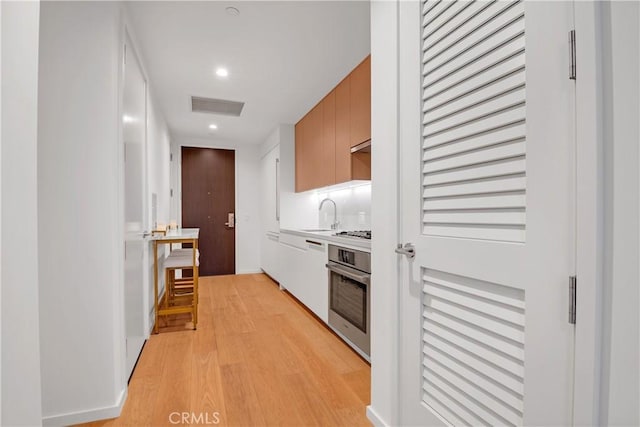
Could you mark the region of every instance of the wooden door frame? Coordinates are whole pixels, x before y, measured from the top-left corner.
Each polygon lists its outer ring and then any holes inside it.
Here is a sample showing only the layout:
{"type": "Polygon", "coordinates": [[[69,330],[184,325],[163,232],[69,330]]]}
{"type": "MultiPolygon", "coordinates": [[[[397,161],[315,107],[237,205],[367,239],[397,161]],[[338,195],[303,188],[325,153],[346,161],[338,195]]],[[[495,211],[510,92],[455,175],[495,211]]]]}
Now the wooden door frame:
{"type": "Polygon", "coordinates": [[[177,220],[178,224],[182,224],[182,147],[228,150],[234,151],[234,207],[235,219],[234,241],[235,263],[234,268],[235,274],[238,274],[238,262],[239,256],[238,251],[239,243],[238,239],[239,235],[237,228],[239,222],[238,217],[238,156],[237,147],[220,144],[214,144],[210,145],[205,141],[189,139],[188,141],[179,142],[171,145],[172,161],[172,171],[175,171],[175,185],[172,199],[172,203],[175,203],[177,215],[177,220]]]}
{"type": "MultiPolygon", "coordinates": [[[[576,274],[578,278],[577,307],[577,319],[575,334],[573,419],[575,425],[598,425],[600,421],[601,390],[600,379],[602,358],[600,353],[602,320],[603,216],[603,156],[602,114],[598,108],[602,99],[601,66],[599,60],[601,38],[600,29],[602,18],[599,4],[593,1],[581,2],[575,1],[575,25],[577,41],[578,75],[576,82],[576,138],[577,142],[576,165],[577,174],[576,207],[576,274]]],[[[397,85],[394,89],[396,105],[384,106],[372,104],[372,138],[386,136],[384,147],[373,143],[373,174],[372,187],[380,199],[387,195],[385,203],[395,202],[395,209],[387,209],[373,198],[371,205],[380,208],[373,216],[373,225],[399,222],[399,200],[393,195],[393,188],[399,189],[402,183],[399,179],[401,161],[399,139],[401,133],[397,115],[397,85]],[[376,114],[384,115],[388,121],[377,123],[376,114]],[[388,108],[395,108],[396,116],[392,115],[388,108]],[[382,158],[388,159],[388,163],[382,167],[382,158]],[[394,133],[395,139],[388,138],[394,133]]],[[[400,364],[397,342],[402,330],[399,315],[400,286],[396,282],[395,295],[387,292],[387,308],[379,315],[372,318],[374,324],[383,328],[386,334],[379,336],[380,341],[386,340],[384,354],[377,355],[374,351],[383,349],[383,344],[372,347],[372,385],[400,391],[400,364]],[[376,366],[378,359],[380,364],[391,363],[395,365],[396,377],[390,377],[386,368],[376,366]]],[[[386,65],[385,61],[398,61],[397,33],[391,34],[393,46],[389,45],[388,34],[383,34],[382,16],[372,12],[372,84],[380,76],[399,79],[397,67],[394,72],[386,65]],[[375,57],[376,53],[381,55],[378,61],[375,57]]],[[[386,403],[390,407],[379,409],[376,390],[372,389],[372,403],[366,408],[369,419],[377,426],[397,424],[400,416],[398,399],[386,403]]],[[[372,248],[388,257],[394,256],[390,250],[400,236],[393,226],[394,230],[380,230],[372,242],[372,248]]],[[[403,259],[390,261],[379,259],[379,267],[372,280],[390,279],[394,273],[397,281],[397,262],[407,262],[403,259]]],[[[398,31],[401,0],[396,0],[387,9],[386,23],[398,31]]],[[[389,95],[388,90],[372,88],[372,102],[389,95]]],[[[375,304],[376,292],[372,301],[373,307],[380,308],[375,304]]]]}

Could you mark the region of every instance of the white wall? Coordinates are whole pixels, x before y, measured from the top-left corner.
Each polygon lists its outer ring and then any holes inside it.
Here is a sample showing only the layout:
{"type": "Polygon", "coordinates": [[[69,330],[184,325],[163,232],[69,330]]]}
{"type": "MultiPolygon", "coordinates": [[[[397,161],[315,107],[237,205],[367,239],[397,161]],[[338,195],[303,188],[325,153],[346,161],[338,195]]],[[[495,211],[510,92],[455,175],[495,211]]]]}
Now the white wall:
{"type": "Polygon", "coordinates": [[[386,1],[371,1],[372,114],[372,228],[373,232],[372,245],[372,322],[371,353],[372,357],[371,378],[371,404],[368,408],[368,416],[377,425],[398,425],[398,340],[398,329],[397,260],[394,249],[399,240],[398,225],[398,130],[397,113],[398,109],[397,90],[398,77],[397,72],[398,54],[397,45],[398,11],[396,2],[386,1]]]}
{"type": "MultiPolygon", "coordinates": [[[[157,106],[153,94],[155,93],[152,82],[148,82],[148,89],[147,106],[148,110],[147,153],[147,223],[150,229],[156,227],[154,221],[169,224],[171,219],[170,208],[170,163],[171,143],[169,129],[163,114],[157,106]],[[155,214],[153,211],[154,207],[152,202],[153,194],[156,194],[155,214]]],[[[146,329],[150,333],[155,322],[154,305],[154,278],[153,247],[150,242],[145,249],[144,258],[144,263],[147,267],[145,271],[145,283],[147,283],[147,295],[144,307],[148,315],[146,329]]],[[[166,245],[158,245],[158,268],[160,272],[164,271],[164,258],[168,253],[166,245]]],[[[160,273],[158,277],[159,296],[164,293],[164,274],[160,273]]]]}
{"type": "Polygon", "coordinates": [[[38,278],[37,193],[37,121],[39,2],[0,2],[1,24],[1,150],[1,215],[1,305],[1,368],[2,376],[0,405],[2,409],[0,425],[39,425],[41,421],[41,391],[38,308],[39,304],[38,278]]]}
{"type": "Polygon", "coordinates": [[[284,229],[314,228],[318,227],[317,195],[313,192],[295,193],[295,132],[294,125],[279,125],[280,153],[280,208],[281,206],[280,227],[284,229]]]}
{"type": "Polygon", "coordinates": [[[639,220],[640,216],[639,201],[640,188],[638,168],[640,131],[639,126],[640,109],[639,104],[640,5],[636,2],[625,2],[613,1],[602,4],[604,124],[604,171],[605,223],[603,325],[601,425],[640,425],[640,384],[639,373],[640,356],[639,345],[640,321],[639,314],[639,220]]]}
{"type": "MultiPolygon", "coordinates": [[[[162,113],[155,102],[153,85],[149,84],[148,99],[147,172],[148,179],[147,194],[148,217],[147,222],[152,229],[156,225],[153,220],[169,224],[171,219],[170,208],[171,197],[170,192],[170,161],[171,143],[169,129],[162,113]],[[155,213],[153,212],[152,195],[156,195],[155,213]]],[[[154,297],[153,253],[152,246],[150,243],[145,250],[145,263],[148,267],[145,273],[148,293],[145,307],[148,314],[148,332],[152,329],[155,320],[154,309],[154,297]]],[[[158,257],[160,261],[158,265],[159,271],[163,271],[163,260],[167,254],[166,245],[158,245],[158,257]]],[[[164,274],[158,274],[159,296],[164,292],[164,274]]]]}
{"type": "Polygon", "coordinates": [[[193,147],[231,149],[235,150],[236,174],[236,274],[243,274],[260,272],[260,246],[261,230],[260,207],[260,147],[256,145],[238,145],[225,141],[173,136],[172,141],[173,162],[171,164],[171,179],[174,196],[171,200],[171,218],[177,219],[179,224],[181,219],[181,204],[180,200],[181,186],[181,146],[193,147]]]}
{"type": "MultiPolygon", "coordinates": [[[[153,87],[150,87],[151,96],[148,99],[148,133],[147,142],[149,189],[149,198],[148,203],[151,208],[151,196],[154,192],[157,196],[157,206],[156,219],[167,224],[170,220],[170,155],[171,145],[169,129],[162,113],[158,108],[153,96],[153,87]]],[[[150,207],[149,212],[149,224],[153,227],[152,218],[152,212],[150,207]]]]}
{"type": "Polygon", "coordinates": [[[126,393],[124,368],[122,200],[119,185],[121,155],[119,98],[122,51],[121,5],[116,2],[43,2],[41,9],[40,46],[38,167],[40,309],[42,392],[43,417],[46,424],[66,424],[117,415],[126,393]]]}

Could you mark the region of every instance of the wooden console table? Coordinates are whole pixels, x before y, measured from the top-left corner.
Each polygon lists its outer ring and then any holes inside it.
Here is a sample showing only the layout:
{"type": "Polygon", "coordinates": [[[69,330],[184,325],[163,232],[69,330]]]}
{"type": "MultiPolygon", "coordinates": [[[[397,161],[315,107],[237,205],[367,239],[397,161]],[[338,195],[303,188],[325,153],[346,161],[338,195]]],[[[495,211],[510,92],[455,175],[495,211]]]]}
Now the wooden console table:
{"type": "Polygon", "coordinates": [[[150,238],[153,242],[154,272],[154,308],[155,314],[154,333],[158,334],[158,322],[159,316],[184,313],[192,313],[193,329],[196,329],[197,321],[198,291],[198,286],[199,270],[197,258],[199,230],[198,228],[182,228],[184,229],[169,230],[164,233],[153,233],[150,238]],[[167,302],[169,295],[168,283],[165,283],[165,302],[164,307],[160,307],[158,283],[158,244],[169,244],[170,250],[173,244],[192,244],[191,263],[185,263],[184,269],[193,269],[193,296],[191,300],[191,304],[177,305],[170,306],[167,302]]]}

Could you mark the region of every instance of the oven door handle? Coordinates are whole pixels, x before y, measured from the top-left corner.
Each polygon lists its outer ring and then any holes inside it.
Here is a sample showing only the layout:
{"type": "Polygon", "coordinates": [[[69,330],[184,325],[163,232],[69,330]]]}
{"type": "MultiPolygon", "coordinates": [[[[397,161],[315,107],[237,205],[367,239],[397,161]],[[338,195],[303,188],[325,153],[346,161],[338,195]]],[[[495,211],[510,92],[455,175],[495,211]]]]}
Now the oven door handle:
{"type": "Polygon", "coordinates": [[[340,267],[335,264],[326,264],[326,267],[331,271],[344,276],[358,282],[366,285],[370,285],[370,274],[358,274],[341,267],[340,267]]]}

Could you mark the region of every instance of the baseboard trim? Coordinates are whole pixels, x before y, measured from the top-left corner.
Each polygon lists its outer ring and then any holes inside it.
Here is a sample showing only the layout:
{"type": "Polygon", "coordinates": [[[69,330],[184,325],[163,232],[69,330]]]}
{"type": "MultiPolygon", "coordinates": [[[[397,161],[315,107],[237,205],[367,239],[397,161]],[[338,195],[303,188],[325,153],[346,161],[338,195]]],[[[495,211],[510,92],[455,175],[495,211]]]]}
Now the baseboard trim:
{"type": "Polygon", "coordinates": [[[255,270],[251,269],[244,269],[242,270],[238,270],[236,273],[236,275],[247,274],[259,274],[264,272],[260,269],[255,270]]]}
{"type": "Polygon", "coordinates": [[[366,414],[368,419],[372,422],[375,427],[388,427],[390,426],[386,423],[384,421],[375,411],[370,404],[366,408],[366,414]]]}
{"type": "Polygon", "coordinates": [[[43,426],[52,426],[71,425],[119,417],[127,397],[127,387],[125,387],[114,405],[107,407],[93,409],[85,411],[77,412],[44,417],[42,419],[43,426]]]}

